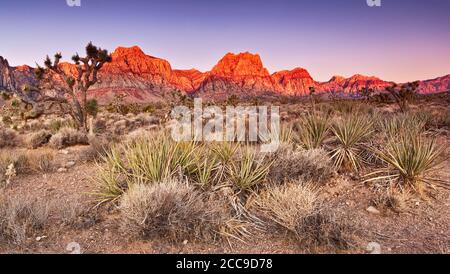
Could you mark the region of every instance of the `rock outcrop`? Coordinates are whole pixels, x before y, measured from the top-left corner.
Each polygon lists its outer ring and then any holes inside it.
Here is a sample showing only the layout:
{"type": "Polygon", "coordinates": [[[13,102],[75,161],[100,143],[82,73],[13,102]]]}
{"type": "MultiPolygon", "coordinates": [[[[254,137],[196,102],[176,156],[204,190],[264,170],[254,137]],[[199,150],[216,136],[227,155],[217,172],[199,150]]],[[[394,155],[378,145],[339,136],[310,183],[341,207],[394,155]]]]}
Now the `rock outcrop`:
{"type": "Polygon", "coordinates": [[[4,89],[11,90],[15,88],[15,84],[13,76],[12,68],[9,65],[8,61],[2,57],[0,55],[0,89],[4,89]]]}

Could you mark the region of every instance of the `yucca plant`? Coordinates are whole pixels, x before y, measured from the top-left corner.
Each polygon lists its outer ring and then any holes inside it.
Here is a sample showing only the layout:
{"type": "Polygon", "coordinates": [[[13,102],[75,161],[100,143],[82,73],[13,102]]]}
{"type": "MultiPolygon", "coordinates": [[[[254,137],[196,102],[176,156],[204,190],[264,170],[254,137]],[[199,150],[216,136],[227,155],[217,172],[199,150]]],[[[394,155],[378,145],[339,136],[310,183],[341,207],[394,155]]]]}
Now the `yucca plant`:
{"type": "Polygon", "coordinates": [[[315,113],[313,114],[308,114],[302,118],[299,124],[298,134],[297,138],[302,147],[306,149],[315,149],[320,148],[327,137],[330,129],[330,119],[328,115],[324,116],[315,113]]]}
{"type": "Polygon", "coordinates": [[[358,171],[361,165],[362,159],[360,154],[361,152],[361,148],[365,141],[373,132],[373,122],[362,115],[358,114],[354,114],[336,122],[332,127],[332,129],[337,141],[337,146],[331,153],[331,157],[334,161],[336,168],[343,168],[346,170],[351,170],[358,171]]]}
{"type": "Polygon", "coordinates": [[[279,142],[291,144],[294,140],[293,129],[291,125],[286,125],[282,124],[278,129],[276,128],[271,129],[271,132],[259,132],[259,142],[265,144],[270,143],[274,141],[274,138],[278,138],[279,142]]]}
{"type": "Polygon", "coordinates": [[[443,151],[443,147],[437,145],[435,139],[428,139],[423,136],[412,133],[405,133],[391,139],[382,150],[376,150],[376,154],[387,166],[373,173],[367,175],[367,177],[373,177],[365,181],[366,182],[381,180],[393,180],[403,186],[410,186],[420,193],[423,189],[424,185],[438,185],[449,188],[449,183],[439,181],[431,176],[431,172],[441,163],[440,156],[443,151]]]}
{"type": "Polygon", "coordinates": [[[155,182],[159,182],[172,177],[179,173],[183,173],[192,168],[194,161],[194,153],[197,145],[193,142],[182,142],[176,143],[163,133],[158,136],[138,138],[125,146],[125,158],[129,171],[129,176],[141,183],[155,182]]]}
{"type": "Polygon", "coordinates": [[[95,197],[95,198],[100,205],[106,202],[113,202],[118,200],[125,192],[129,187],[129,182],[126,175],[126,168],[120,154],[120,149],[117,147],[113,147],[100,158],[100,162],[96,162],[97,170],[93,180],[97,187],[95,192],[91,194],[95,197]]]}
{"type": "Polygon", "coordinates": [[[418,115],[406,114],[399,114],[390,118],[386,118],[380,121],[378,125],[379,130],[384,134],[387,139],[392,138],[404,133],[409,133],[417,135],[423,133],[425,130],[426,120],[422,117],[418,115]]]}
{"type": "Polygon", "coordinates": [[[242,153],[241,158],[237,163],[232,162],[229,170],[230,181],[240,190],[246,190],[262,182],[266,177],[273,162],[270,162],[266,159],[264,157],[260,158],[257,156],[256,152],[247,147],[242,153]]]}

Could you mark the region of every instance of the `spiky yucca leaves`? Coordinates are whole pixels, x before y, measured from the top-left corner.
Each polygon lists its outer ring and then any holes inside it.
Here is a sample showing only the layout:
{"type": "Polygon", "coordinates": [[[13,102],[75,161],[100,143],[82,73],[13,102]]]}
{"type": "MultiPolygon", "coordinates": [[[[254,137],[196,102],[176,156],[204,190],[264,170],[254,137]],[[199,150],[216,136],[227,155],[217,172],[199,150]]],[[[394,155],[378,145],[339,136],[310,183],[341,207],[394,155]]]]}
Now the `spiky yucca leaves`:
{"type": "Polygon", "coordinates": [[[126,170],[125,165],[121,157],[121,150],[117,146],[112,148],[101,157],[100,158],[100,162],[97,163],[97,170],[93,180],[97,187],[97,188],[93,195],[100,205],[107,202],[114,202],[118,200],[127,190],[129,188],[127,179],[125,174],[126,170]]]}
{"type": "Polygon", "coordinates": [[[410,186],[418,192],[422,192],[424,185],[431,185],[436,184],[445,187],[450,187],[449,183],[441,182],[432,177],[431,173],[440,163],[440,156],[443,151],[443,147],[437,145],[435,139],[428,139],[421,135],[417,135],[413,133],[405,133],[391,139],[382,150],[376,150],[378,157],[388,166],[378,171],[367,175],[369,177],[380,175],[365,181],[367,182],[381,180],[394,180],[403,186],[410,186]]]}
{"type": "Polygon", "coordinates": [[[213,185],[219,181],[221,177],[220,174],[220,161],[217,155],[211,150],[205,146],[200,146],[196,151],[194,158],[193,164],[188,171],[189,178],[204,188],[213,185]]]}
{"type": "Polygon", "coordinates": [[[211,150],[215,157],[218,163],[217,171],[217,175],[216,179],[219,183],[223,181],[227,175],[229,170],[229,166],[235,155],[240,145],[236,143],[226,142],[221,143],[217,143],[212,145],[211,150]]]}
{"type": "Polygon", "coordinates": [[[177,174],[177,172],[181,175],[192,168],[194,164],[194,154],[196,150],[196,144],[193,142],[174,142],[170,137],[165,134],[157,134],[159,135],[148,137],[138,138],[127,144],[124,149],[125,153],[125,160],[129,169],[128,175],[138,182],[142,183],[159,182],[165,179],[169,179],[177,174]]]}
{"type": "Polygon", "coordinates": [[[308,114],[302,118],[298,126],[298,134],[297,138],[302,147],[306,149],[316,149],[321,147],[329,132],[330,128],[330,119],[328,115],[324,116],[317,114],[308,114]]]}
{"type": "Polygon", "coordinates": [[[271,142],[274,141],[274,138],[278,137],[279,142],[284,143],[290,144],[294,142],[294,134],[292,125],[287,125],[283,124],[277,129],[275,128],[271,129],[271,132],[267,132],[263,133],[259,132],[259,139],[260,143],[266,144],[271,142]]]}
{"type": "Polygon", "coordinates": [[[332,130],[337,140],[337,146],[332,152],[331,158],[333,159],[337,168],[342,168],[346,170],[351,170],[358,171],[361,165],[362,159],[360,154],[361,152],[361,147],[366,139],[373,133],[373,122],[365,116],[358,114],[354,114],[337,121],[332,127],[332,130]]]}
{"type": "Polygon", "coordinates": [[[196,144],[192,142],[188,142],[176,143],[163,133],[156,135],[147,137],[145,136],[139,137],[125,144],[114,148],[103,157],[98,165],[98,170],[93,180],[97,183],[97,190],[94,194],[98,199],[99,203],[111,201],[116,201],[128,189],[130,185],[138,183],[153,183],[162,181],[180,175],[188,174],[194,167],[195,163],[194,155],[197,148],[196,144]]]}
{"type": "Polygon", "coordinates": [[[253,150],[247,147],[243,151],[240,159],[236,162],[232,162],[230,168],[229,173],[230,179],[234,186],[241,190],[246,190],[262,182],[266,177],[273,162],[269,162],[268,160],[263,157],[258,157],[257,153],[253,150]]]}
{"type": "Polygon", "coordinates": [[[378,127],[380,131],[384,134],[387,139],[396,138],[399,134],[410,133],[416,135],[422,134],[425,130],[425,126],[427,121],[422,116],[409,114],[399,114],[390,118],[386,118],[382,120],[378,123],[378,127]]]}

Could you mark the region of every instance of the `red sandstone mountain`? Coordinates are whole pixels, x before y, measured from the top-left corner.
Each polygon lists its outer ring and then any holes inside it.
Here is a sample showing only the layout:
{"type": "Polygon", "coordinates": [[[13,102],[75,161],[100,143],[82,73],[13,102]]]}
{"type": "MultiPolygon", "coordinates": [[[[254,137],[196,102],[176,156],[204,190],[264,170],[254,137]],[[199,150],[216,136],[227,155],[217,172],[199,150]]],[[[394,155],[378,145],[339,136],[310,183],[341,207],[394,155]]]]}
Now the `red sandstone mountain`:
{"type": "Polygon", "coordinates": [[[229,53],[225,55],[211,71],[207,73],[205,78],[196,91],[201,94],[209,94],[215,96],[225,94],[233,94],[256,95],[274,90],[273,82],[268,71],[264,66],[259,55],[255,55],[247,52],[238,54],[229,53]]]}
{"type": "MultiPolygon", "coordinates": [[[[119,47],[112,54],[112,62],[104,66],[100,72],[99,81],[92,89],[92,94],[105,102],[118,93],[128,94],[130,101],[166,100],[175,93],[179,92],[206,97],[225,97],[231,94],[236,94],[242,96],[256,96],[266,94],[270,94],[290,96],[301,96],[309,94],[309,87],[315,87],[317,93],[326,92],[353,93],[363,88],[372,88],[377,91],[382,91],[393,83],[384,81],[378,78],[360,75],[355,75],[349,78],[335,76],[327,82],[318,82],[313,79],[306,69],[300,68],[275,72],[271,76],[258,55],[246,52],[238,54],[229,53],[224,56],[211,71],[204,73],[194,69],[186,70],[174,70],[168,61],[145,54],[138,46],[128,48],[119,47]]],[[[7,61],[0,56],[0,88],[7,89],[16,89],[25,84],[33,84],[36,82],[31,66],[10,67],[7,61]]],[[[418,92],[425,93],[432,93],[450,90],[450,75],[421,82],[418,92]]],[[[66,71],[72,74],[77,74],[74,65],[62,62],[61,67],[66,71]]]]}
{"type": "Polygon", "coordinates": [[[357,74],[349,78],[345,78],[340,76],[334,76],[331,80],[320,85],[320,89],[325,92],[330,92],[355,93],[364,88],[371,88],[377,91],[382,91],[386,89],[386,87],[390,86],[394,83],[390,82],[384,81],[376,77],[370,76],[365,76],[357,74]]]}
{"type": "Polygon", "coordinates": [[[309,94],[309,88],[312,87],[319,88],[319,84],[313,80],[308,71],[302,68],[297,68],[290,71],[285,70],[272,74],[272,78],[274,82],[274,89],[279,93],[283,95],[296,96],[303,96],[309,94]]]}

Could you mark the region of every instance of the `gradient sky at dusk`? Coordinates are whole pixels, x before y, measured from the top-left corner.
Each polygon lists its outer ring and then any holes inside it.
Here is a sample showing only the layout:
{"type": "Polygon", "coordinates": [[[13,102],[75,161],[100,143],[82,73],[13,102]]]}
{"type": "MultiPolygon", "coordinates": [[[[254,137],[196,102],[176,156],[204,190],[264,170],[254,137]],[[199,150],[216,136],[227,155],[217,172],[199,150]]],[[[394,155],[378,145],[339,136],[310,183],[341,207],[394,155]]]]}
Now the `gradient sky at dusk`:
{"type": "Polygon", "coordinates": [[[450,0],[382,0],[382,8],[369,8],[364,0],[157,0],[82,0],[82,7],[68,7],[65,0],[0,0],[0,54],[8,59],[12,65],[28,64],[33,66],[35,61],[41,61],[45,55],[61,51],[66,58],[77,52],[83,52],[84,45],[91,40],[96,44],[112,51],[118,46],[138,45],[148,54],[169,60],[174,68],[184,69],[194,67],[203,71],[210,70],[225,53],[247,51],[260,54],[265,65],[271,73],[278,70],[299,67],[307,68],[315,80],[326,81],[334,75],[350,76],[357,73],[379,76],[384,79],[401,82],[434,78],[450,73],[450,0]]]}

